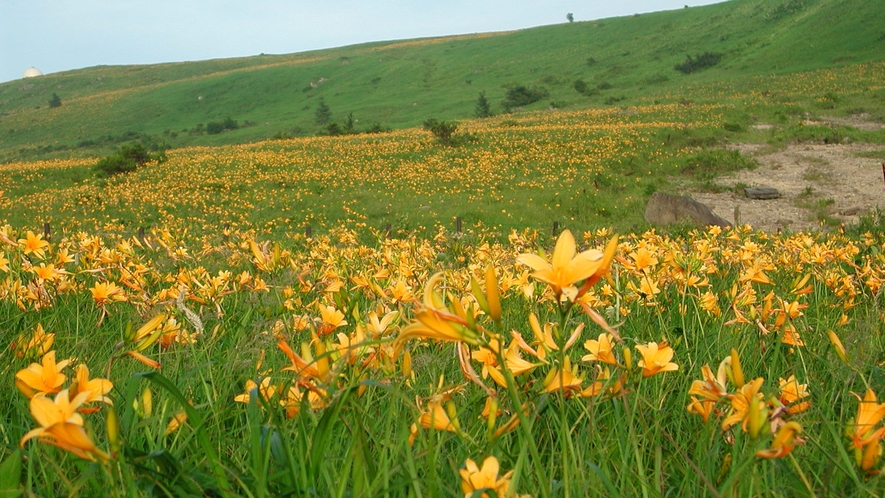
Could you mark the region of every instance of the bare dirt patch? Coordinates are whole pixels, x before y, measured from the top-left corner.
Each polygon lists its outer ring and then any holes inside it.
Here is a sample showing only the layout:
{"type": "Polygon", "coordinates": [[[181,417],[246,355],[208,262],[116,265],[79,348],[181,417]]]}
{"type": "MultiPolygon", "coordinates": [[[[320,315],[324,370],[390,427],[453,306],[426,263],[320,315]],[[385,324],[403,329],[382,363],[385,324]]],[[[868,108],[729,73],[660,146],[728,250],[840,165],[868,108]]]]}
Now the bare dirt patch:
{"type": "Polygon", "coordinates": [[[739,223],[767,231],[786,229],[793,231],[821,229],[821,217],[825,216],[833,223],[841,222],[847,224],[858,221],[858,217],[879,207],[885,207],[885,183],[883,179],[883,162],[881,158],[862,156],[867,153],[885,150],[883,146],[857,143],[849,144],[795,144],[774,152],[766,151],[766,146],[757,144],[735,144],[736,148],[744,154],[753,155],[762,165],[753,170],[745,170],[717,179],[714,183],[733,190],[719,193],[693,191],[689,193],[692,198],[707,205],[717,214],[734,223],[736,206],[739,211],[739,223]],[[766,186],[776,188],[781,194],[781,198],[764,200],[749,199],[734,192],[742,187],[766,186]]]}

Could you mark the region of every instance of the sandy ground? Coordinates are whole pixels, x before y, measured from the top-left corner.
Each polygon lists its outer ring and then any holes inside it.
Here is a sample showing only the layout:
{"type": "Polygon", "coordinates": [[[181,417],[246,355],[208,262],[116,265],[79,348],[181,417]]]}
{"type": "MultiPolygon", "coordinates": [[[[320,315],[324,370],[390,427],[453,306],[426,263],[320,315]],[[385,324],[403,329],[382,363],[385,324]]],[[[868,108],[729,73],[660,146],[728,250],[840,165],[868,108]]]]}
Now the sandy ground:
{"type": "MultiPolygon", "coordinates": [[[[815,211],[825,211],[830,218],[849,224],[878,207],[885,208],[885,175],[883,171],[883,160],[879,158],[862,157],[863,153],[885,150],[882,146],[858,143],[848,144],[796,144],[772,153],[764,144],[734,144],[742,153],[754,156],[762,165],[754,170],[743,171],[715,180],[716,184],[732,188],[738,185],[775,187],[781,194],[779,199],[760,200],[748,199],[733,192],[715,193],[692,191],[687,195],[711,208],[716,214],[734,223],[737,213],[738,221],[769,232],[787,228],[792,231],[819,229],[821,225],[815,216],[815,211]]],[[[884,126],[879,123],[866,122],[860,126],[884,126]]],[[[858,123],[849,123],[859,128],[858,123]]]]}

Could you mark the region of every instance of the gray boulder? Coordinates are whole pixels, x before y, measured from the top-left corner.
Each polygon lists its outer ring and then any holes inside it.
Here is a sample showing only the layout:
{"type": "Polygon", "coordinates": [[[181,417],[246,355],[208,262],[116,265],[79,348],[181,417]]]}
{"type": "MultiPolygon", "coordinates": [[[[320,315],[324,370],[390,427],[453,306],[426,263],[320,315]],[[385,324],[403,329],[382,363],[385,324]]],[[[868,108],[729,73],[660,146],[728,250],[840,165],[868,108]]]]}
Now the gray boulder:
{"type": "Polygon", "coordinates": [[[707,206],[686,196],[679,196],[656,192],[650,198],[645,211],[645,220],[654,225],[667,225],[674,224],[686,218],[697,226],[702,227],[714,225],[724,228],[732,227],[731,223],[716,214],[707,206]]]}

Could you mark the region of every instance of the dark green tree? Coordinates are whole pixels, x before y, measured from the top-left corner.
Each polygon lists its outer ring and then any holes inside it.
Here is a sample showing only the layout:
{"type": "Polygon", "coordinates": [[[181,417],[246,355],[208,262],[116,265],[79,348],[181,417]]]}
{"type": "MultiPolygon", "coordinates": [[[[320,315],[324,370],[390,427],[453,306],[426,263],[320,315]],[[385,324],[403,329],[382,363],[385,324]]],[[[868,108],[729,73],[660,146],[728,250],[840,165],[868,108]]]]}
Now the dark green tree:
{"type": "Polygon", "coordinates": [[[331,108],[325,103],[324,98],[320,97],[319,101],[316,108],[315,115],[315,119],[317,124],[323,126],[329,123],[331,119],[332,115],[331,108]]]}
{"type": "Polygon", "coordinates": [[[51,108],[56,108],[62,106],[62,102],[60,98],[57,94],[53,93],[53,94],[52,98],[51,98],[48,103],[51,108]]]}
{"type": "Polygon", "coordinates": [[[476,103],[475,110],[475,117],[480,118],[490,117],[493,115],[491,111],[490,104],[486,97],[485,92],[480,92],[479,96],[476,103]]]}
{"type": "Polygon", "coordinates": [[[570,21],[570,23],[574,22],[574,17],[573,13],[567,13],[567,15],[566,17],[569,23],[570,21]]]}

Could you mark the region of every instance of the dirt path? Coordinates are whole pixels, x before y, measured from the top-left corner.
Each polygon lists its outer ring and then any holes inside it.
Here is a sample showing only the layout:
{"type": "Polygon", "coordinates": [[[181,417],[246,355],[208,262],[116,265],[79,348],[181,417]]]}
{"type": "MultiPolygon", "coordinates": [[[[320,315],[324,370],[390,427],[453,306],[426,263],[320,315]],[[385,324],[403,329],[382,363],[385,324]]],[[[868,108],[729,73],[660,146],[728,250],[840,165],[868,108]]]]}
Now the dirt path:
{"type": "Polygon", "coordinates": [[[775,187],[781,194],[780,199],[754,200],[736,194],[732,191],[723,193],[689,192],[692,198],[705,204],[722,217],[730,221],[735,222],[735,208],[739,208],[739,224],[749,224],[755,228],[770,231],[787,228],[793,231],[819,229],[821,225],[817,218],[822,215],[848,224],[857,221],[858,217],[878,207],[885,207],[885,182],[883,176],[883,162],[881,158],[863,157],[864,153],[885,150],[881,145],[858,144],[796,144],[775,152],[766,152],[766,145],[742,144],[735,145],[742,153],[755,156],[762,166],[750,171],[742,171],[716,180],[716,184],[732,188],[740,185],[775,187]]]}

